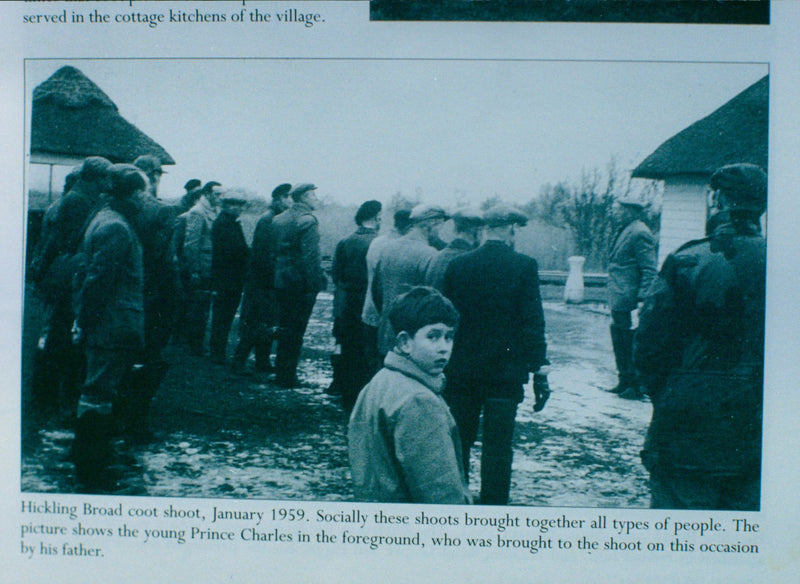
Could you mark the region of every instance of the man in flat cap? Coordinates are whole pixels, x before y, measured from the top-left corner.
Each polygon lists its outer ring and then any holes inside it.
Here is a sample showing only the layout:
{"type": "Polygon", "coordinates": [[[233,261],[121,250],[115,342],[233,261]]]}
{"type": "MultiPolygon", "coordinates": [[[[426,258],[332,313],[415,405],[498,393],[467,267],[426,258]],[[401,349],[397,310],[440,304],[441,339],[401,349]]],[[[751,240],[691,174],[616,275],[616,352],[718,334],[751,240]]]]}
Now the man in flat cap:
{"type": "Polygon", "coordinates": [[[383,359],[378,349],[378,332],[380,321],[380,314],[375,304],[374,297],[371,292],[377,266],[384,249],[391,241],[405,235],[411,227],[410,219],[411,209],[407,208],[399,208],[393,212],[393,229],[389,232],[378,235],[370,244],[366,255],[367,277],[367,285],[361,317],[365,333],[365,349],[370,372],[368,376],[370,378],[381,369],[383,359]]]}
{"type": "Polygon", "coordinates": [[[361,320],[361,315],[367,288],[367,271],[366,256],[370,245],[377,235],[380,226],[382,205],[379,201],[372,200],[362,203],[355,216],[356,231],[338,243],[335,250],[332,269],[332,278],[335,286],[334,305],[334,323],[333,334],[341,348],[341,355],[332,357],[334,379],[332,384],[341,391],[343,407],[349,415],[360,390],[369,380],[370,369],[367,361],[368,357],[365,346],[366,338],[365,326],[361,320]]]}
{"type": "Polygon", "coordinates": [[[429,244],[431,237],[449,217],[442,207],[431,204],[419,204],[412,209],[409,217],[411,226],[408,232],[403,236],[386,243],[378,261],[373,279],[371,293],[380,317],[378,336],[378,351],[383,357],[393,348],[395,336],[388,318],[388,309],[397,297],[412,287],[425,284],[429,267],[438,251],[429,244]]]}
{"type": "Polygon", "coordinates": [[[186,275],[187,285],[187,304],[184,328],[184,333],[190,352],[196,356],[204,355],[204,341],[211,303],[213,286],[212,269],[212,243],[211,234],[213,225],[219,211],[219,200],[223,190],[219,182],[211,181],[202,186],[202,195],[194,206],[184,214],[185,232],[182,249],[182,255],[178,258],[186,275]]]}
{"type": "Polygon", "coordinates": [[[446,270],[451,260],[462,254],[477,248],[481,241],[483,218],[477,211],[470,209],[459,209],[452,216],[454,228],[454,237],[446,247],[440,251],[431,263],[427,276],[427,283],[441,291],[446,270]]]}
{"type": "Polygon", "coordinates": [[[273,369],[270,359],[272,346],[279,323],[279,307],[275,292],[275,257],[276,245],[273,221],[275,217],[288,209],[291,205],[291,184],[283,183],[274,188],[271,194],[271,203],[269,208],[257,221],[253,236],[250,259],[244,288],[239,329],[240,339],[233,356],[232,368],[236,372],[243,373],[251,351],[255,350],[255,371],[261,373],[268,372],[273,369]]]}
{"type": "Polygon", "coordinates": [[[72,345],[70,332],[74,318],[72,302],[72,283],[77,270],[76,256],[87,223],[101,206],[103,195],[110,187],[109,173],[113,163],[103,157],[93,156],[85,159],[78,169],[73,171],[74,180],[69,188],[65,185],[63,196],[48,210],[46,227],[34,263],[31,268],[33,280],[46,308],[47,326],[41,337],[40,342],[47,357],[36,361],[32,391],[39,396],[48,396],[49,405],[55,405],[54,400],[63,392],[70,401],[76,400],[76,387],[83,374],[83,354],[72,345]],[[47,388],[41,384],[51,384],[47,388]]]}
{"type": "Polygon", "coordinates": [[[83,267],[77,280],[75,337],[84,343],[87,360],[87,373],[78,405],[73,453],[78,481],[91,491],[107,483],[106,469],[111,455],[110,440],[114,430],[112,415],[124,390],[123,384],[144,348],[144,272],[141,245],[132,224],[140,210],[140,195],[147,187],[147,178],[135,167],[127,163],[111,166],[111,186],[109,195],[88,224],[80,248],[83,267]]]}
{"type": "Polygon", "coordinates": [[[227,194],[220,199],[220,211],[212,226],[211,238],[212,242],[212,275],[214,296],[213,300],[211,337],[209,342],[211,361],[220,364],[225,364],[227,360],[227,347],[229,334],[235,314],[240,302],[247,270],[250,250],[246,242],[239,218],[247,203],[245,199],[227,194]]]}
{"type": "Polygon", "coordinates": [[[656,243],[652,233],[642,219],[645,205],[641,201],[630,198],[619,198],[613,205],[614,218],[619,226],[610,248],[608,259],[608,298],[612,321],[610,328],[612,343],[618,374],[618,384],[610,391],[626,399],[639,399],[643,397],[633,362],[634,319],[632,313],[638,309],[657,272],[656,243]]]}
{"type": "Polygon", "coordinates": [[[481,414],[483,418],[480,503],[488,505],[506,505],[509,499],[512,457],[512,442],[516,411],[524,396],[523,388],[532,373],[535,398],[534,411],[540,411],[550,395],[545,367],[548,363],[546,356],[545,325],[539,282],[537,261],[514,250],[516,228],[527,223],[527,217],[516,209],[502,203],[487,209],[483,217],[485,226],[484,243],[477,249],[455,257],[448,265],[443,281],[443,294],[453,302],[461,317],[454,339],[452,356],[446,370],[447,382],[445,397],[458,426],[461,437],[463,461],[468,476],[470,450],[477,438],[481,414]]]}
{"type": "Polygon", "coordinates": [[[161,160],[155,155],[146,154],[140,156],[135,159],[133,164],[143,172],[148,179],[149,183],[148,191],[153,197],[158,198],[158,190],[161,178],[165,172],[162,168],[161,160]]]}
{"type": "Polygon", "coordinates": [[[182,196],[178,205],[177,216],[187,211],[196,204],[197,201],[202,194],[201,191],[202,182],[198,179],[191,179],[184,184],[185,193],[182,196]]]}
{"type": "Polygon", "coordinates": [[[651,397],[653,412],[641,457],[650,474],[651,508],[758,511],[760,504],[766,261],[766,242],[760,231],[760,218],[766,208],[767,176],[758,166],[743,163],[724,166],[713,174],[710,181],[712,231],[708,237],[687,243],[668,256],[646,298],[636,336],[635,361],[651,397]]]}
{"type": "Polygon", "coordinates": [[[280,310],[280,329],[276,357],[276,384],[285,387],[296,387],[300,384],[296,375],[304,334],[318,293],[327,288],[327,279],[321,266],[318,221],[313,212],[319,203],[316,193],[317,187],[310,183],[302,183],[294,186],[290,192],[293,204],[287,211],[276,216],[273,221],[275,233],[275,288],[280,310]]]}

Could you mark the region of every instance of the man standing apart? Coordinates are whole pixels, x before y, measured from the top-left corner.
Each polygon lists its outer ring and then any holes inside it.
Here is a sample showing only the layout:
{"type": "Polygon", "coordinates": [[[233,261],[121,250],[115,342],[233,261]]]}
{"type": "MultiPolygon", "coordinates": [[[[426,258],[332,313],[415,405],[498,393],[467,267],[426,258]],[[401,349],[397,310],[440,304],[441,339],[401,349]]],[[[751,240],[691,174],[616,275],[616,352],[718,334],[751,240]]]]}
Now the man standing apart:
{"type": "Polygon", "coordinates": [[[654,411],[642,454],[643,463],[650,473],[651,508],[758,511],[760,504],[766,261],[766,244],[758,223],[766,208],[767,176],[759,167],[751,164],[734,164],[720,168],[711,176],[710,185],[715,214],[708,222],[714,226],[708,237],[687,243],[667,258],[645,301],[636,338],[636,365],[645,379],[654,411]]]}
{"type": "Polygon", "coordinates": [[[618,385],[609,391],[627,399],[640,399],[643,395],[638,382],[633,363],[633,340],[634,334],[632,313],[638,310],[639,304],[647,292],[657,272],[657,263],[654,237],[642,220],[644,205],[639,201],[623,198],[616,201],[614,205],[614,216],[620,226],[614,238],[610,249],[608,261],[608,297],[612,320],[610,327],[611,336],[619,380],[618,385]]]}
{"type": "Polygon", "coordinates": [[[480,504],[506,505],[509,497],[512,456],[512,442],[517,406],[523,399],[523,385],[528,381],[530,373],[534,373],[535,411],[540,411],[549,397],[547,377],[542,367],[547,365],[544,316],[540,293],[537,262],[533,258],[514,251],[515,228],[527,223],[527,216],[507,205],[499,203],[484,212],[485,242],[477,250],[458,256],[450,262],[444,277],[443,292],[453,303],[462,316],[455,336],[452,356],[446,372],[448,378],[445,395],[461,434],[464,467],[468,475],[470,449],[476,440],[482,411],[483,425],[480,504]]]}
{"type": "Polygon", "coordinates": [[[276,245],[275,288],[280,310],[280,330],[276,359],[276,383],[283,387],[295,387],[299,385],[296,374],[304,334],[318,293],[327,287],[327,280],[320,262],[320,257],[318,221],[312,212],[318,204],[315,185],[302,182],[289,191],[294,204],[286,211],[273,219],[276,245]]]}
{"type": "Polygon", "coordinates": [[[279,320],[277,300],[275,296],[274,282],[275,264],[275,241],[273,225],[274,218],[291,206],[290,192],[292,187],[286,182],[272,190],[270,208],[259,218],[254,231],[249,266],[245,284],[240,321],[240,339],[234,354],[232,366],[235,372],[244,372],[245,364],[251,351],[255,348],[255,368],[257,372],[269,372],[272,368],[270,361],[271,348],[279,320]]]}
{"type": "Polygon", "coordinates": [[[370,371],[365,343],[367,338],[365,326],[360,319],[367,288],[367,271],[366,256],[371,243],[375,238],[380,227],[382,205],[379,201],[369,200],[360,206],[355,216],[355,221],[358,226],[357,230],[337,244],[333,260],[332,277],[335,286],[334,305],[334,322],[333,333],[341,347],[341,354],[338,360],[334,358],[334,382],[341,390],[343,407],[349,415],[359,391],[369,380],[370,371]]]}

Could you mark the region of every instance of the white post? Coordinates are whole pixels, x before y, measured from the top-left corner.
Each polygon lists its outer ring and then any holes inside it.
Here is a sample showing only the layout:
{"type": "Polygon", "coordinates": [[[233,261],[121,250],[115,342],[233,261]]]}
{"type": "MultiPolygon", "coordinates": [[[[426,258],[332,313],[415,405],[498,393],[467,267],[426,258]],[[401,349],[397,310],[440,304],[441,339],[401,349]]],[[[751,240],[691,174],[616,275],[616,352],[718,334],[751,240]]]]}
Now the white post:
{"type": "Polygon", "coordinates": [[[581,303],[584,299],[584,285],[583,266],[586,258],[582,256],[572,256],[568,258],[569,268],[569,273],[566,282],[564,293],[564,298],[566,303],[581,303]]]}

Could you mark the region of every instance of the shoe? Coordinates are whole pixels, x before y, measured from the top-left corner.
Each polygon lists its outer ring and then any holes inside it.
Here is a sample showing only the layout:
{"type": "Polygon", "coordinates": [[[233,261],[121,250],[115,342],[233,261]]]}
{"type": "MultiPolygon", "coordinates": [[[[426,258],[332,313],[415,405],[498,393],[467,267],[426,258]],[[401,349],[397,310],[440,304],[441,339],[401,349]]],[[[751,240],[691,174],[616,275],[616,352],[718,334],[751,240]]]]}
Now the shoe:
{"type": "Polygon", "coordinates": [[[612,388],[606,389],[604,390],[606,391],[613,394],[621,394],[627,390],[629,386],[623,382],[619,382],[616,386],[612,388]]]}
{"type": "Polygon", "coordinates": [[[620,398],[624,399],[633,400],[641,400],[645,398],[645,394],[641,391],[640,387],[636,385],[633,385],[628,387],[622,392],[618,394],[620,398]]]}

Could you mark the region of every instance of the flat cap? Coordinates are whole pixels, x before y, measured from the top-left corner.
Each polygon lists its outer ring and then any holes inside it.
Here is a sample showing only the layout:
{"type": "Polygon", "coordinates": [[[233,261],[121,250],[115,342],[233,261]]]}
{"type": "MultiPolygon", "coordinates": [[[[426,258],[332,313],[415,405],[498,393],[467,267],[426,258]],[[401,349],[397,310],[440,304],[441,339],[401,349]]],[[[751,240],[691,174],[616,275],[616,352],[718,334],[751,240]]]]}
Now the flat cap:
{"type": "Polygon", "coordinates": [[[382,211],[382,204],[376,200],[370,200],[361,204],[355,215],[355,220],[356,224],[360,225],[365,221],[375,217],[382,211]]]}
{"type": "Polygon", "coordinates": [[[416,223],[424,221],[437,219],[446,220],[449,218],[445,209],[440,206],[431,204],[419,204],[411,210],[409,218],[412,223],[416,223]]]}
{"type": "Polygon", "coordinates": [[[756,165],[747,163],[737,163],[721,167],[713,174],[710,180],[710,187],[715,190],[720,190],[729,198],[736,209],[753,211],[761,213],[766,209],[767,187],[767,176],[763,169],[756,165]]]}
{"type": "Polygon", "coordinates": [[[139,168],[130,164],[115,164],[110,167],[109,174],[111,181],[111,188],[109,194],[114,197],[120,199],[128,198],[136,192],[145,189],[148,181],[139,168]]]}
{"type": "Polygon", "coordinates": [[[451,217],[457,229],[464,229],[483,225],[484,221],[483,216],[476,210],[469,208],[460,208],[453,213],[451,217]]]}
{"type": "Polygon", "coordinates": [[[95,181],[108,175],[112,167],[112,163],[106,158],[98,156],[89,156],[83,162],[80,171],[80,178],[85,181],[90,182],[95,181]]]}
{"type": "Polygon", "coordinates": [[[146,174],[154,173],[166,174],[162,169],[162,167],[160,159],[153,155],[147,154],[137,157],[134,161],[134,165],[146,174]]]}
{"type": "Polygon", "coordinates": [[[527,224],[528,216],[518,209],[510,205],[503,203],[499,203],[492,206],[484,212],[483,217],[484,223],[490,227],[497,227],[507,225],[515,224],[523,226],[527,224]]]}
{"type": "Polygon", "coordinates": [[[281,197],[287,196],[292,189],[292,185],[288,183],[282,183],[274,188],[270,196],[274,199],[281,197]]]}
{"type": "Polygon", "coordinates": [[[183,188],[187,191],[192,191],[202,185],[202,183],[199,179],[193,178],[186,182],[183,188]]]}
{"type": "Polygon", "coordinates": [[[237,194],[236,191],[226,191],[220,195],[220,203],[226,205],[247,205],[247,199],[237,194]]]}
{"type": "Polygon", "coordinates": [[[294,199],[298,198],[305,193],[317,189],[316,185],[309,183],[300,183],[294,186],[293,186],[289,193],[292,198],[294,199]]]}

